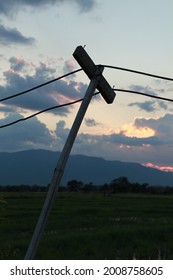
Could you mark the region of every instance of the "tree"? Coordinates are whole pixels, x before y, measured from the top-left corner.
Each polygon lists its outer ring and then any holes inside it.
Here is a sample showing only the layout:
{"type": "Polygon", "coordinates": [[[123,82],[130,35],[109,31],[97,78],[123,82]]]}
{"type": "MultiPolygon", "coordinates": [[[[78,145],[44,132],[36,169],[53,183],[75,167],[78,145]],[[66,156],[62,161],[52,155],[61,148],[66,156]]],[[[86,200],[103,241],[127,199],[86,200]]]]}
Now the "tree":
{"type": "Polygon", "coordinates": [[[110,185],[114,193],[115,192],[126,192],[130,190],[131,183],[128,181],[127,177],[123,176],[122,176],[118,178],[117,178],[112,181],[110,185]]]}
{"type": "Polygon", "coordinates": [[[72,180],[68,182],[67,185],[69,191],[77,192],[80,191],[82,186],[84,185],[83,182],[75,180],[72,180]]]}

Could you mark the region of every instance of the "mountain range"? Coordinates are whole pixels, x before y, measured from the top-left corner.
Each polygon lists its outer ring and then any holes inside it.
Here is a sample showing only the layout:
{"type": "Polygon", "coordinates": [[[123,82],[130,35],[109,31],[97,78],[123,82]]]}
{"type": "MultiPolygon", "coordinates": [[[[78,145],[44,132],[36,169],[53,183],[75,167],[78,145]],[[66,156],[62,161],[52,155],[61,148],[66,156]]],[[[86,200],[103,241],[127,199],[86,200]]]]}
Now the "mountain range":
{"type": "MultiPolygon", "coordinates": [[[[146,167],[138,163],[130,162],[123,162],[114,160],[112,161],[97,157],[92,157],[81,155],[70,155],[62,180],[61,184],[66,185],[68,181],[75,179],[87,183],[91,183],[98,185],[108,184],[113,180],[124,175],[132,183],[147,183],[150,185],[173,186],[173,172],[164,172],[150,167],[146,167]]],[[[50,182],[60,154],[59,152],[54,152],[46,150],[26,150],[28,151],[12,152],[14,153],[2,152],[0,154],[0,185],[36,185],[47,186],[50,182]]]]}

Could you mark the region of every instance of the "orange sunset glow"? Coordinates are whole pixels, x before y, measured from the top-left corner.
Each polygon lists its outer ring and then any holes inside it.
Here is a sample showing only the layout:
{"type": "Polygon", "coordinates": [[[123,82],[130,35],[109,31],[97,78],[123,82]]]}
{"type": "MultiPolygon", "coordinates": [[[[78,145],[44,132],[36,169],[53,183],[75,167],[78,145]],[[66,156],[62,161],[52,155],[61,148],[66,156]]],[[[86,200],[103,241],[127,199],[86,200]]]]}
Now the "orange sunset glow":
{"type": "Polygon", "coordinates": [[[150,137],[155,135],[155,131],[152,129],[148,127],[143,127],[137,128],[134,124],[130,123],[132,124],[127,124],[123,125],[122,130],[124,135],[129,136],[127,137],[132,137],[145,138],[150,137]]]}

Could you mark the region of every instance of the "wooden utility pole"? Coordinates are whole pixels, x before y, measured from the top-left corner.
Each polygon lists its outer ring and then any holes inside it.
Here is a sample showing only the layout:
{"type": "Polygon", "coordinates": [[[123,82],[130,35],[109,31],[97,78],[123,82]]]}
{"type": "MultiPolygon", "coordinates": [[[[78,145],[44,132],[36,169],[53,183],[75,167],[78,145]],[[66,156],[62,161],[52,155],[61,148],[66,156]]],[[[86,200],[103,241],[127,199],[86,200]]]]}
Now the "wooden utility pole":
{"type": "Polygon", "coordinates": [[[61,181],[68,158],[74,142],[83,119],[85,114],[94,92],[96,88],[98,89],[106,101],[108,103],[112,103],[116,94],[114,92],[108,83],[102,75],[103,70],[103,66],[96,66],[84,49],[84,48],[80,46],[76,48],[76,49],[73,55],[83,69],[87,75],[91,80],[80,107],[73,124],[68,136],[65,144],[56,167],[50,184],[46,198],[42,209],[36,226],[30,243],[25,256],[25,260],[30,260],[34,258],[36,252],[46,224],[49,215],[54,201],[61,181]]]}

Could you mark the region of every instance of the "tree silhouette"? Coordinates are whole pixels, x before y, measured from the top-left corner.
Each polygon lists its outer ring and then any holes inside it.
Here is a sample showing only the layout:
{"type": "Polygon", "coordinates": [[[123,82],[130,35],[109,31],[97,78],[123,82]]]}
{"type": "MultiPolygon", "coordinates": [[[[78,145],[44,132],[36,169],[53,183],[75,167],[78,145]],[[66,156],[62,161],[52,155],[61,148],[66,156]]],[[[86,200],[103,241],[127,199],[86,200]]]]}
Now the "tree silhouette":
{"type": "Polygon", "coordinates": [[[75,180],[72,180],[68,182],[67,185],[69,191],[76,192],[80,191],[81,187],[84,186],[83,182],[75,180]]]}

